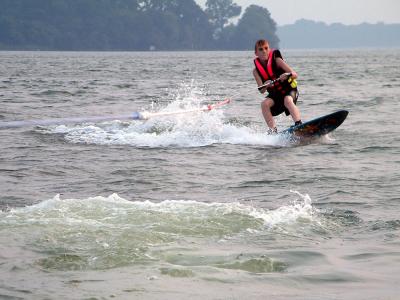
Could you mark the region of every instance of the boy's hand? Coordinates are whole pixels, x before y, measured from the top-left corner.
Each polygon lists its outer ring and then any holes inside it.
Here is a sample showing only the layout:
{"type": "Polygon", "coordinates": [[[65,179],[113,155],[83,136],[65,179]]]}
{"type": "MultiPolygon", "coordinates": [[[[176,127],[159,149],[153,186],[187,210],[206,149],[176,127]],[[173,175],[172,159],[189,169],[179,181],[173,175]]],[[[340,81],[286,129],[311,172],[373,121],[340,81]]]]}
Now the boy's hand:
{"type": "Polygon", "coordinates": [[[272,82],[273,81],[269,80],[267,81],[262,85],[258,87],[258,89],[260,92],[264,89],[268,88],[272,83],[272,82]]]}
{"type": "Polygon", "coordinates": [[[293,73],[284,73],[280,75],[279,79],[280,81],[284,81],[288,79],[292,74],[293,73]]]}

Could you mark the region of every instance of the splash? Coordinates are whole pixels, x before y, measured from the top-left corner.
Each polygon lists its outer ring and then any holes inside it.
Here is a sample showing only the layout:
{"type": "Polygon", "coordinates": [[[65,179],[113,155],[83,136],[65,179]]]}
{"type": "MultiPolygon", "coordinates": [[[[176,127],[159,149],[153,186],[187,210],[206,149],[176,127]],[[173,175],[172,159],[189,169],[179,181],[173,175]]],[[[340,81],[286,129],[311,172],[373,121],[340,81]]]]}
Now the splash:
{"type": "Polygon", "coordinates": [[[297,223],[312,222],[314,218],[315,211],[312,205],[311,197],[307,194],[303,195],[297,191],[291,191],[290,192],[300,197],[294,201],[289,205],[279,207],[275,210],[270,211],[266,211],[254,210],[250,213],[253,217],[263,219],[265,226],[271,228],[275,228],[279,226],[296,224],[297,223]]]}
{"type": "MultiPolygon", "coordinates": [[[[275,146],[287,146],[287,140],[278,136],[267,136],[265,128],[261,129],[246,125],[234,124],[225,119],[224,107],[207,112],[195,112],[179,115],[155,117],[145,121],[115,121],[97,124],[84,124],[72,126],[61,125],[47,128],[44,132],[62,134],[68,142],[105,145],[129,145],[139,147],[198,147],[216,144],[241,144],[275,146]]],[[[195,110],[200,108],[206,103],[213,103],[216,99],[209,99],[202,90],[198,89],[192,83],[188,86],[184,84],[176,91],[171,102],[167,106],[162,108],[151,105],[152,112],[160,112],[165,113],[180,110],[195,110]]]]}

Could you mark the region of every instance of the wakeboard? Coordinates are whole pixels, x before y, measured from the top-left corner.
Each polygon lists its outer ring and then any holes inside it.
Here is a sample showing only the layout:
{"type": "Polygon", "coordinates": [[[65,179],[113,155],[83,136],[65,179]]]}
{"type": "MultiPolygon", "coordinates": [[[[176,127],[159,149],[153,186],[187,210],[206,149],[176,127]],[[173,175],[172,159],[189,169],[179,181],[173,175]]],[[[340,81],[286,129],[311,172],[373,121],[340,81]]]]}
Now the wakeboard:
{"type": "Polygon", "coordinates": [[[325,135],[333,131],[343,123],[347,116],[349,112],[346,110],[340,110],[333,113],[316,118],[296,126],[293,126],[285,130],[280,133],[281,134],[297,137],[301,139],[310,139],[317,138],[321,136],[325,135]]]}

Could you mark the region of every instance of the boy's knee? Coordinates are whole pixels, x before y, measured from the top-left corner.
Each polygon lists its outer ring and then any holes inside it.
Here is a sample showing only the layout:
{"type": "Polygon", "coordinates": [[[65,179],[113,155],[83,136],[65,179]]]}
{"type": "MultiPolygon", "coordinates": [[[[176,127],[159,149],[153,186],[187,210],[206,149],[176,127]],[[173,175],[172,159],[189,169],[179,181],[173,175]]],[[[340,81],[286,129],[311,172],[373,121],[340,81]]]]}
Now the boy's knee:
{"type": "Polygon", "coordinates": [[[274,104],[272,100],[268,99],[267,99],[263,101],[262,100],[261,107],[262,107],[270,109],[273,105],[274,104]]]}
{"type": "Polygon", "coordinates": [[[284,105],[287,106],[285,107],[290,106],[294,104],[293,98],[290,96],[286,96],[284,99],[284,105]]]}

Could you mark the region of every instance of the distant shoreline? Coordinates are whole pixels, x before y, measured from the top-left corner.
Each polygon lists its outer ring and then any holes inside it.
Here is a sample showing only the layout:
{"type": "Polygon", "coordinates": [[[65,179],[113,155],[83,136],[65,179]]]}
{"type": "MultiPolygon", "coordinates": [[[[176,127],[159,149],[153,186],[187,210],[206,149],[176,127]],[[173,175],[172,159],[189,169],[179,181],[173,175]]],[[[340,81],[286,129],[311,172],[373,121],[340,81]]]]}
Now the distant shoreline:
{"type": "Polygon", "coordinates": [[[283,48],[318,48],[316,49],[331,48],[393,48],[400,47],[400,24],[388,24],[380,23],[374,24],[366,23],[362,23],[358,25],[346,25],[339,23],[335,23],[328,25],[322,22],[318,22],[302,19],[291,25],[279,26],[277,29],[277,34],[280,39],[280,46],[283,48]]]}
{"type": "MultiPolygon", "coordinates": [[[[31,52],[44,53],[49,52],[53,53],[57,52],[74,53],[139,53],[187,53],[204,52],[202,53],[211,52],[249,52],[253,53],[255,51],[253,49],[243,50],[49,50],[31,49],[33,50],[25,49],[0,49],[0,53],[11,52],[25,52],[23,53],[31,52]]],[[[388,50],[400,50],[400,46],[396,46],[380,47],[376,47],[353,47],[331,48],[290,48],[280,47],[278,48],[284,51],[299,52],[303,51],[316,52],[329,52],[336,51],[340,52],[349,51],[365,51],[388,50]]]]}
{"type": "Polygon", "coordinates": [[[51,5],[46,5],[47,2],[34,3],[26,0],[5,1],[0,12],[0,51],[109,51],[113,52],[130,51],[146,52],[157,51],[231,51],[252,50],[255,41],[259,39],[267,39],[271,47],[283,49],[341,49],[364,48],[393,48],[400,47],[400,24],[372,23],[362,23],[355,25],[347,25],[340,23],[327,24],[323,22],[301,19],[292,24],[278,26],[271,16],[267,8],[255,5],[247,6],[243,13],[240,7],[227,1],[223,9],[212,5],[203,10],[194,0],[178,1],[144,1],[122,0],[118,1],[108,0],[101,1],[93,0],[78,1],[58,0],[50,0],[51,5]],[[236,18],[238,22],[229,22],[236,18]]]}

